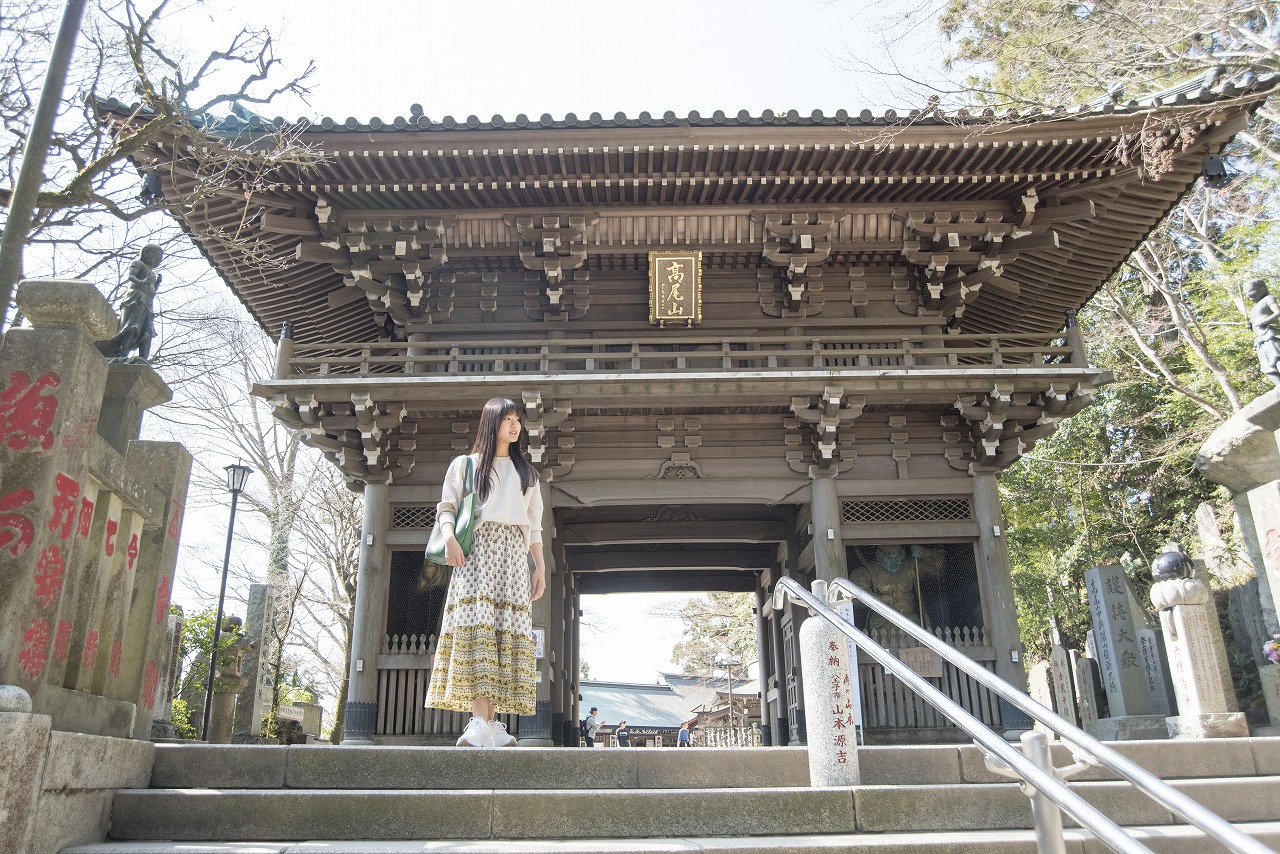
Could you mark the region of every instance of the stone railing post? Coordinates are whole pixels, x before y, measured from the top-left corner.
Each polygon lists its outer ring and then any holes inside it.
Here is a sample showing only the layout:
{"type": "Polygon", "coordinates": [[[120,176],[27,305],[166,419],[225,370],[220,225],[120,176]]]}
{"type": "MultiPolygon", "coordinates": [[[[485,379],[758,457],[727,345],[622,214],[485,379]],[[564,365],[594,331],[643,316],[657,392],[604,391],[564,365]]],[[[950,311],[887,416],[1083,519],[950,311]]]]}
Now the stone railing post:
{"type": "MultiPolygon", "coordinates": [[[[858,750],[850,668],[849,646],[847,637],[818,616],[812,615],[802,623],[798,633],[803,676],[810,783],[814,787],[856,786],[860,781],[858,750]]],[[[826,602],[827,582],[817,579],[811,586],[814,597],[826,602]]]]}

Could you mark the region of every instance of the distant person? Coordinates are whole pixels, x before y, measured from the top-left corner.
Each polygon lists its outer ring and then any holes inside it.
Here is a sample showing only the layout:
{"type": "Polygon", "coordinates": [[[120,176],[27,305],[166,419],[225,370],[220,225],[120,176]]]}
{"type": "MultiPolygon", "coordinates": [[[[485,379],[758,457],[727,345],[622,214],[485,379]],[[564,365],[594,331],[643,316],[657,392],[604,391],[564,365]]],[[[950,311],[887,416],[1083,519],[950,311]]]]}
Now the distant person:
{"type": "Polygon", "coordinates": [[[619,747],[630,747],[629,733],[629,729],[625,721],[620,721],[615,733],[619,747]]]}
{"type": "Polygon", "coordinates": [[[692,738],[688,723],[683,723],[678,734],[678,747],[691,747],[691,738],[692,738]]]}
{"type": "Polygon", "coordinates": [[[600,722],[597,717],[598,707],[592,707],[588,716],[583,723],[585,743],[587,747],[595,747],[595,739],[599,726],[600,722]]]}

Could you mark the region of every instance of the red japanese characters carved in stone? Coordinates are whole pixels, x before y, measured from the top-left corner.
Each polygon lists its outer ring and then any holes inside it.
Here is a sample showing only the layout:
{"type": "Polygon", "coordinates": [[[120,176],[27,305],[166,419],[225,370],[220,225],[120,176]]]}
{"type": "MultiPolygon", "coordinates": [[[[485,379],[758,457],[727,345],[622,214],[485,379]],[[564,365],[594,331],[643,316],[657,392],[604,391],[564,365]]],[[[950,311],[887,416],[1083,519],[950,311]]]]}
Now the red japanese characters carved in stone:
{"type": "Polygon", "coordinates": [[[52,500],[53,511],[47,527],[50,532],[59,532],[62,539],[68,539],[75,527],[79,505],[80,489],[79,482],[62,472],[57,472],[55,479],[55,494],[52,500]]]}
{"type": "Polygon", "coordinates": [[[7,549],[11,557],[18,557],[30,547],[34,538],[34,524],[26,517],[15,511],[34,500],[34,493],[29,489],[20,489],[0,498],[0,549],[7,549]]]}
{"type": "Polygon", "coordinates": [[[42,608],[46,608],[56,600],[62,589],[65,570],[65,564],[58,545],[54,543],[41,552],[34,577],[35,595],[42,608]]]}
{"type": "Polygon", "coordinates": [[[127,567],[132,570],[139,552],[139,538],[137,533],[133,533],[130,538],[127,549],[127,567]]]}
{"type": "Polygon", "coordinates": [[[167,575],[162,577],[159,585],[157,589],[155,607],[155,621],[157,625],[162,623],[167,612],[171,595],[171,584],[170,579],[167,575]]]}
{"type": "Polygon", "coordinates": [[[48,619],[32,618],[31,622],[23,636],[23,646],[19,654],[19,665],[24,674],[28,675],[33,680],[39,679],[44,673],[50,650],[50,632],[48,619]]]}
{"type": "Polygon", "coordinates": [[[109,518],[106,523],[106,530],[104,542],[104,552],[107,557],[113,556],[115,552],[115,538],[118,531],[119,523],[117,519],[109,518]]]}
{"type": "Polygon", "coordinates": [[[78,520],[77,535],[82,538],[87,538],[91,531],[92,520],[95,504],[86,497],[82,496],[78,520]]]}
{"type": "Polygon", "coordinates": [[[175,499],[171,499],[171,509],[169,523],[166,530],[166,536],[175,540],[179,538],[183,516],[184,509],[183,504],[175,499]]]}
{"type": "Polygon", "coordinates": [[[4,445],[15,451],[34,449],[47,452],[54,444],[52,429],[58,405],[56,396],[43,394],[46,390],[56,388],[60,383],[59,374],[52,372],[45,373],[33,382],[30,376],[22,371],[15,371],[10,374],[7,387],[0,389],[0,445],[4,445]]]}
{"type": "Polygon", "coordinates": [[[86,634],[84,650],[82,655],[81,668],[87,670],[92,669],[96,663],[96,656],[98,647],[99,637],[97,630],[92,630],[86,634]]]}
{"type": "Polygon", "coordinates": [[[122,642],[117,640],[112,643],[109,661],[108,672],[108,676],[113,679],[118,677],[120,673],[122,654],[122,642]]]}
{"type": "Polygon", "coordinates": [[[154,660],[149,660],[146,666],[144,677],[142,697],[142,703],[145,708],[150,709],[154,708],[158,678],[158,669],[154,660]]]}
{"type": "Polygon", "coordinates": [[[65,663],[68,656],[71,638],[72,624],[70,620],[60,620],[57,626],[54,643],[54,656],[58,662],[65,663]]]}

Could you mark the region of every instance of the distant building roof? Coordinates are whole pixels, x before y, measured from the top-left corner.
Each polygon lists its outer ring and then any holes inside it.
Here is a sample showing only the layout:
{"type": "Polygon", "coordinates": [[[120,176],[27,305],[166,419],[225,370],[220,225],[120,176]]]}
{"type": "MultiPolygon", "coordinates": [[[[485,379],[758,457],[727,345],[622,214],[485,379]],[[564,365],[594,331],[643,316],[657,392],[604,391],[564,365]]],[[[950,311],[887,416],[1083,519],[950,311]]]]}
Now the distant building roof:
{"type": "Polygon", "coordinates": [[[682,724],[694,719],[697,715],[693,710],[698,704],[673,690],[670,685],[646,684],[584,680],[580,683],[581,713],[584,718],[591,707],[599,707],[598,717],[610,727],[625,719],[630,727],[645,727],[678,729],[682,724]]]}
{"type": "MultiPolygon", "coordinates": [[[[695,710],[715,706],[718,695],[727,694],[728,687],[726,679],[712,677],[665,673],[660,673],[663,680],[671,687],[673,691],[686,699],[690,708],[695,710]]],[[[733,683],[734,694],[743,695],[748,694],[755,695],[758,691],[758,683],[754,681],[735,679],[733,683]]]]}

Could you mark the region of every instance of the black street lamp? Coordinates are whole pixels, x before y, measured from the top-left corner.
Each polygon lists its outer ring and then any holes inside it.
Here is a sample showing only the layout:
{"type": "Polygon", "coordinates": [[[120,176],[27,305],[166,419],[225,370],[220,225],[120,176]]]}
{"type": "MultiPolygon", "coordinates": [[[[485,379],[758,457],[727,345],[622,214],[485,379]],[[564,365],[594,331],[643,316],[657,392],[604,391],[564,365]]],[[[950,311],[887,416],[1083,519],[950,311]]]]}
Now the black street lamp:
{"type": "Polygon", "coordinates": [[[226,466],[227,486],[232,496],[230,514],[219,597],[215,621],[203,715],[202,740],[208,741],[212,699],[222,620],[237,504],[239,494],[243,491],[246,482],[253,469],[238,462],[235,464],[226,466]]]}

